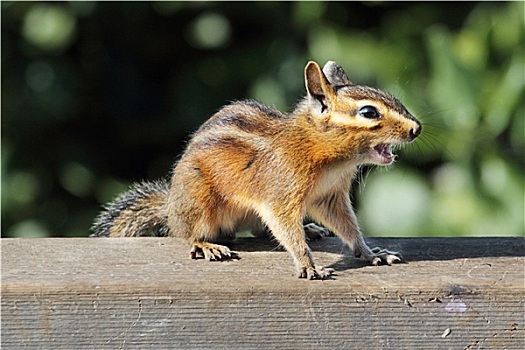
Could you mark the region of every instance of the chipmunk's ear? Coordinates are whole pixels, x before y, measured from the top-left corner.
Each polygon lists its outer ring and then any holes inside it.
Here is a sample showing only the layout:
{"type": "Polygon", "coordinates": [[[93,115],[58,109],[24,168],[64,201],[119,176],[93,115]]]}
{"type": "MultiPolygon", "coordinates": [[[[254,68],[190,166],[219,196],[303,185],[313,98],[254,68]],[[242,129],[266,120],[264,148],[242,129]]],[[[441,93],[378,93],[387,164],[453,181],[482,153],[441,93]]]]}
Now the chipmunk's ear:
{"type": "Polygon", "coordinates": [[[320,104],[321,112],[324,112],[327,108],[331,108],[336,97],[336,93],[334,88],[325,75],[318,64],[315,62],[309,61],[305,69],[305,81],[308,97],[312,104],[320,104]]]}
{"type": "Polygon", "coordinates": [[[340,87],[345,86],[352,85],[352,82],[348,78],[348,77],[343,69],[340,65],[333,61],[328,61],[323,68],[323,72],[327,78],[330,83],[335,87],[340,87]]]}

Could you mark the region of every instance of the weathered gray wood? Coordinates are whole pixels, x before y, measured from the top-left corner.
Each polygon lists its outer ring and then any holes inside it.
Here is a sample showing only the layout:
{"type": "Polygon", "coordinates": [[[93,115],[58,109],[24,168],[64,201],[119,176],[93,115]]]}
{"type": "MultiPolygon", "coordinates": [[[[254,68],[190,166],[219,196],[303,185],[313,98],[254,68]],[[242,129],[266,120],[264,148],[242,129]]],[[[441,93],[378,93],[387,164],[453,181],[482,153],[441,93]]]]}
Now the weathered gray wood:
{"type": "Polygon", "coordinates": [[[523,238],[475,238],[369,239],[369,243],[401,251],[407,263],[390,266],[369,266],[351,257],[335,237],[311,243],[318,264],[335,268],[337,272],[334,280],[308,281],[295,278],[291,258],[271,242],[257,239],[241,239],[232,246],[242,259],[225,262],[196,261],[188,259],[188,247],[180,240],[167,238],[57,239],[2,239],[2,296],[1,349],[231,349],[522,349],[525,342],[524,318],[525,310],[525,242],[523,238]]]}

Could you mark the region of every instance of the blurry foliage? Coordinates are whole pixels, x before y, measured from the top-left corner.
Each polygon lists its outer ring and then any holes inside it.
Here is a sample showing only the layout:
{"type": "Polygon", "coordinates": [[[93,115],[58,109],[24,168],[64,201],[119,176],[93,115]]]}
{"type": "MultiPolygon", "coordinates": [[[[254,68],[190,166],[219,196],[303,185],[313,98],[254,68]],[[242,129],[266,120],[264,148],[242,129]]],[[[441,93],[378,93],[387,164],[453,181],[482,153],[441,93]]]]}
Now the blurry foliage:
{"type": "Polygon", "coordinates": [[[100,207],[133,181],[166,177],[190,133],[223,104],[235,99],[254,98],[289,112],[303,93],[303,67],[309,59],[340,62],[355,83],[373,85],[397,95],[425,125],[421,139],[399,151],[402,155],[396,167],[364,171],[354,194],[359,216],[367,235],[522,235],[524,230],[524,112],[524,2],[475,3],[357,2],[155,2],[151,3],[77,2],[2,2],[2,235],[7,236],[84,236],[100,207]]]}

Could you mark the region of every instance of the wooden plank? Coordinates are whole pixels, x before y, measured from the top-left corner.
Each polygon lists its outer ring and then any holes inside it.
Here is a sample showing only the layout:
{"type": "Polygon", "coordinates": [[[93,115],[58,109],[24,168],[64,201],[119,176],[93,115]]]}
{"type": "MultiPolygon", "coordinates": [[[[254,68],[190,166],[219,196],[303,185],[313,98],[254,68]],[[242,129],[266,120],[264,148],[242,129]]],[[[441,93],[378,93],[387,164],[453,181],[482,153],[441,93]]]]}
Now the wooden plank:
{"type": "Polygon", "coordinates": [[[308,281],[295,278],[290,256],[268,240],[241,238],[231,246],[242,258],[224,263],[188,259],[188,248],[181,240],[168,238],[55,239],[2,239],[2,294],[1,341],[2,349],[140,349],[148,348],[193,349],[326,349],[521,349],[525,341],[524,315],[525,311],[525,240],[521,238],[430,238],[368,239],[369,243],[401,251],[407,263],[390,266],[370,266],[352,257],[336,237],[310,243],[318,264],[334,268],[338,272],[333,280],[308,281]]]}

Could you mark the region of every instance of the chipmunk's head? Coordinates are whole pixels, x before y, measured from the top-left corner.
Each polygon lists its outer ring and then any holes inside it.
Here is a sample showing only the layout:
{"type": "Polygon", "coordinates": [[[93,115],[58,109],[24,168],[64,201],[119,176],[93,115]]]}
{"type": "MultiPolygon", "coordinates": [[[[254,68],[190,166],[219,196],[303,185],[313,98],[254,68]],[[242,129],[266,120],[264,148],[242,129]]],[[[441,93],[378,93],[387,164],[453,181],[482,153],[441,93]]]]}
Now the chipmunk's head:
{"type": "Polygon", "coordinates": [[[422,127],[419,121],[408,112],[398,99],[380,90],[366,86],[352,85],[342,67],[330,60],[322,70],[316,62],[310,61],[305,68],[305,81],[308,94],[307,98],[308,112],[313,118],[317,126],[328,134],[338,133],[337,139],[344,140],[355,153],[361,163],[368,163],[386,165],[393,162],[392,145],[413,141],[421,132],[422,127]]]}

